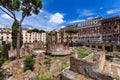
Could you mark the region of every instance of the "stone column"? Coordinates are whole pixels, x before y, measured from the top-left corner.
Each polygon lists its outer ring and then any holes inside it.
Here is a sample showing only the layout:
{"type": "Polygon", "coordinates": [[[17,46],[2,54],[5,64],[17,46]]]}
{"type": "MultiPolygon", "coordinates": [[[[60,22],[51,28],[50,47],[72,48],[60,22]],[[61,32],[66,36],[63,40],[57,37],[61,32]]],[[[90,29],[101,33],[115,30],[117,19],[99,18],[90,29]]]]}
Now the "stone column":
{"type": "Polygon", "coordinates": [[[102,45],[102,48],[105,52],[105,47],[106,46],[102,45]]]}
{"type": "Polygon", "coordinates": [[[67,47],[69,47],[69,37],[67,35],[67,47]]]}
{"type": "Polygon", "coordinates": [[[49,47],[50,43],[50,38],[48,37],[50,37],[47,31],[46,36],[46,50],[49,50],[50,45],[49,47]]]}
{"type": "Polygon", "coordinates": [[[64,32],[60,32],[61,34],[61,44],[64,45],[64,32]]]}
{"type": "Polygon", "coordinates": [[[117,46],[115,45],[113,45],[113,51],[117,51],[117,46]]]}
{"type": "Polygon", "coordinates": [[[58,42],[58,36],[56,31],[55,33],[55,44],[59,43],[58,42]]]}
{"type": "Polygon", "coordinates": [[[98,45],[96,45],[96,49],[98,50],[98,45]]]}

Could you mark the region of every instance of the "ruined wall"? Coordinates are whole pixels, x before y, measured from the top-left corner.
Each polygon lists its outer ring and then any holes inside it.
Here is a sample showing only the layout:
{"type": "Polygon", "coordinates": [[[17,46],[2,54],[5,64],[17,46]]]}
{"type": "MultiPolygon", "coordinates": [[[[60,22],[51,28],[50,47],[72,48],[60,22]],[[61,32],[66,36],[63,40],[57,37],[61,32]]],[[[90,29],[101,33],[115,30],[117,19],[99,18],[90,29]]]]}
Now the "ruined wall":
{"type": "Polygon", "coordinates": [[[61,74],[61,76],[60,80],[72,80],[67,77],[61,74]]]}
{"type": "MultiPolygon", "coordinates": [[[[86,76],[88,76],[96,80],[113,80],[113,77],[109,76],[110,75],[103,74],[99,72],[96,72],[97,66],[96,68],[96,63],[88,62],[84,60],[79,59],[72,57],[70,59],[70,70],[73,70],[71,71],[77,72],[86,76]]],[[[63,78],[62,80],[64,80],[63,78]]]]}

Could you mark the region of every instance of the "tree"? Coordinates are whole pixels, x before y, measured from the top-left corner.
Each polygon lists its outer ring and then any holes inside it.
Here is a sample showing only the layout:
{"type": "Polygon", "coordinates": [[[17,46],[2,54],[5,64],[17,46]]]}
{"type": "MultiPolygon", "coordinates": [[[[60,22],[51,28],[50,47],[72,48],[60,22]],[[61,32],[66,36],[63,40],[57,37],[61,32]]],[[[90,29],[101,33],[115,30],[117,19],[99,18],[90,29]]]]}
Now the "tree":
{"type": "Polygon", "coordinates": [[[42,30],[39,30],[39,33],[44,33],[46,31],[42,30]]]}
{"type": "Polygon", "coordinates": [[[4,46],[0,45],[0,80],[2,80],[4,77],[2,73],[2,71],[1,67],[5,60],[5,58],[3,56],[3,47],[4,46]]]}
{"type": "Polygon", "coordinates": [[[32,33],[32,30],[29,30],[26,32],[31,33],[32,33]]]}
{"type": "Polygon", "coordinates": [[[18,25],[18,29],[17,32],[18,30],[17,37],[17,43],[16,41],[17,47],[16,45],[17,49],[17,58],[21,57],[20,56],[20,38],[21,34],[20,36],[21,32],[21,27],[22,23],[26,16],[27,17],[32,15],[32,13],[37,15],[42,7],[42,3],[41,0],[0,0],[0,10],[4,12],[9,16],[15,21],[17,21],[18,25]],[[21,14],[21,19],[18,20],[16,16],[16,12],[20,12],[21,14]]]}
{"type": "Polygon", "coordinates": [[[32,29],[32,33],[33,32],[39,33],[39,29],[32,29]]]}
{"type": "MultiPolygon", "coordinates": [[[[13,25],[12,26],[12,45],[14,49],[15,49],[17,45],[16,46],[17,42],[16,44],[17,39],[18,27],[19,29],[18,25],[19,26],[17,22],[18,21],[14,21],[13,25]]],[[[21,32],[20,36],[21,34],[20,39],[20,49],[23,43],[23,37],[21,32]]]]}
{"type": "Polygon", "coordinates": [[[74,29],[68,29],[67,28],[66,33],[71,34],[78,33],[78,30],[74,29]]]}
{"type": "Polygon", "coordinates": [[[39,33],[44,33],[46,31],[42,30],[36,29],[33,29],[29,30],[26,32],[30,33],[34,32],[39,33]]]}

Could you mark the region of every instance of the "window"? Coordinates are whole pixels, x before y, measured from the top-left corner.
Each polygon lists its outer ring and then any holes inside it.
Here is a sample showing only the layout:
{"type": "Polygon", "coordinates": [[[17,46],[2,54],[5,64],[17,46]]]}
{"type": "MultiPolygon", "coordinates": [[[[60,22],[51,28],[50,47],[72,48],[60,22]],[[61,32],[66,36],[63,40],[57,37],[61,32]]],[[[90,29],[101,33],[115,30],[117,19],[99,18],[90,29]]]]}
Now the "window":
{"type": "Polygon", "coordinates": [[[3,40],[3,36],[2,35],[1,40],[3,40]]]}
{"type": "Polygon", "coordinates": [[[7,31],[7,35],[9,35],[9,31],[7,31]]]}
{"type": "Polygon", "coordinates": [[[105,24],[102,25],[105,26],[105,24]]]}
{"type": "Polygon", "coordinates": [[[106,29],[104,26],[103,29],[106,29]]]}
{"type": "Polygon", "coordinates": [[[108,27],[108,29],[111,29],[111,27],[108,27]]]}
{"type": "Polygon", "coordinates": [[[114,26],[115,30],[117,27],[118,26],[114,26]]]}
{"type": "Polygon", "coordinates": [[[113,22],[116,24],[117,24],[117,21],[113,22]]]}
{"type": "Polygon", "coordinates": [[[6,38],[9,39],[9,37],[6,38]]]}
{"type": "Polygon", "coordinates": [[[3,35],[3,30],[1,30],[1,35],[3,35]]]}

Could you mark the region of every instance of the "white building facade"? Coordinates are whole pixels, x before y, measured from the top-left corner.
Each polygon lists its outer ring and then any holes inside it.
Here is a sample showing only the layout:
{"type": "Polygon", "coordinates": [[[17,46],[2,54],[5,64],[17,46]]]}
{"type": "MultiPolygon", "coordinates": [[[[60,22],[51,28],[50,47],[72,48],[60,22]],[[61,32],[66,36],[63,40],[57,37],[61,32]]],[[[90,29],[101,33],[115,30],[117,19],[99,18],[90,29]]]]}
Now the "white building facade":
{"type": "MultiPolygon", "coordinates": [[[[30,29],[22,29],[23,41],[23,43],[33,43],[33,41],[37,40],[38,41],[42,41],[44,44],[46,41],[46,32],[42,33],[35,33],[37,32],[28,33],[28,30],[30,29]]],[[[3,41],[7,41],[11,43],[12,41],[12,37],[11,32],[12,34],[12,29],[10,28],[0,28],[0,40],[3,41]]]]}

